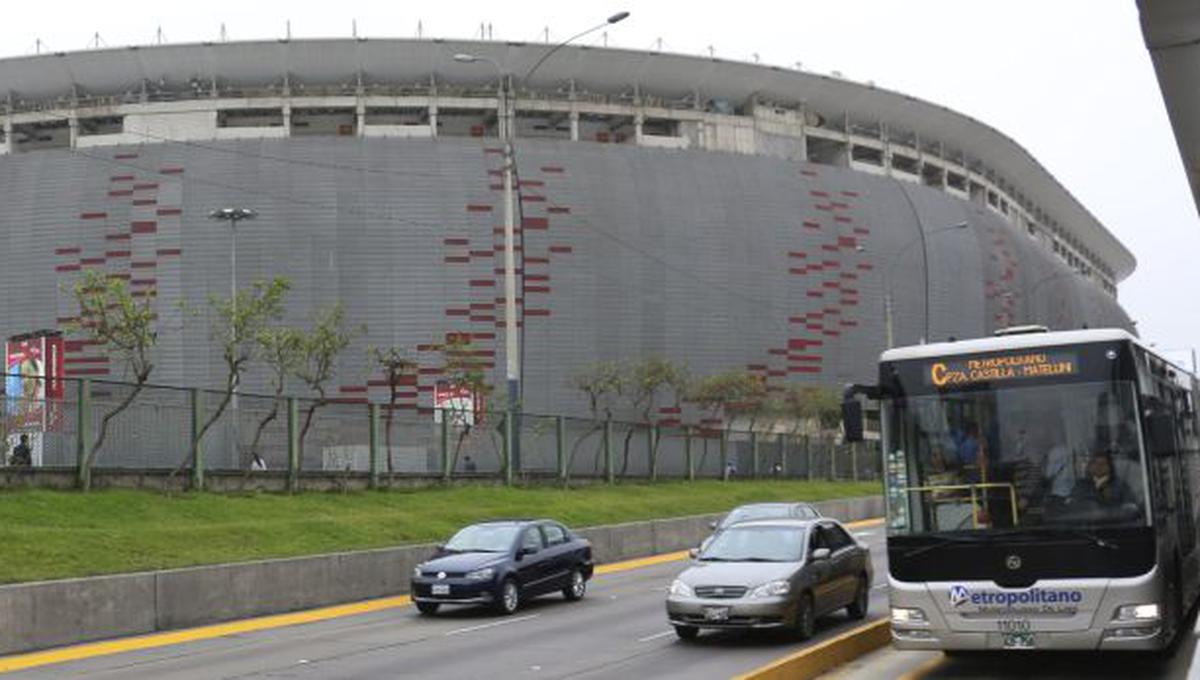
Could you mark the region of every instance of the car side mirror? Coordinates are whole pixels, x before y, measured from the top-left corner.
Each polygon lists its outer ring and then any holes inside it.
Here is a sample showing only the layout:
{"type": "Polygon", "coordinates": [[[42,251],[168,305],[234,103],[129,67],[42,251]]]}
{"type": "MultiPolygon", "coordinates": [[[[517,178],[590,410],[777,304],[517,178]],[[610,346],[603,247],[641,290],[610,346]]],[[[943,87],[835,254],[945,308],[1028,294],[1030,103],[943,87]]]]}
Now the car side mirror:
{"type": "Polygon", "coordinates": [[[538,549],[533,547],[523,546],[518,552],[518,556],[533,555],[538,552],[538,549]]]}
{"type": "Polygon", "coordinates": [[[696,548],[688,549],[688,557],[693,560],[697,559],[700,551],[696,548]]]}
{"type": "Polygon", "coordinates": [[[829,559],[830,555],[830,549],[826,548],[817,548],[811,552],[810,559],[812,561],[821,561],[829,559]]]}

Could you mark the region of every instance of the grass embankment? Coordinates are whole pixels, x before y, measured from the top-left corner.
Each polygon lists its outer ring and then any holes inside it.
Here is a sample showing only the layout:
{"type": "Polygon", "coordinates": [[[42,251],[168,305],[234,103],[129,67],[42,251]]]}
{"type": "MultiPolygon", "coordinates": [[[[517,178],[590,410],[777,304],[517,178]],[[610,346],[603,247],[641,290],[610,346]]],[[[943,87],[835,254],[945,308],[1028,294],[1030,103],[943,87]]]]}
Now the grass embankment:
{"type": "Polygon", "coordinates": [[[878,484],[787,481],[700,482],[647,485],[627,484],[570,489],[536,488],[466,487],[338,494],[169,495],[137,491],[100,491],[87,494],[38,490],[0,492],[0,583],[5,583],[157,569],[440,541],[464,524],[492,517],[553,517],[575,527],[724,511],[743,502],[775,500],[817,500],[879,494],[878,484]]]}

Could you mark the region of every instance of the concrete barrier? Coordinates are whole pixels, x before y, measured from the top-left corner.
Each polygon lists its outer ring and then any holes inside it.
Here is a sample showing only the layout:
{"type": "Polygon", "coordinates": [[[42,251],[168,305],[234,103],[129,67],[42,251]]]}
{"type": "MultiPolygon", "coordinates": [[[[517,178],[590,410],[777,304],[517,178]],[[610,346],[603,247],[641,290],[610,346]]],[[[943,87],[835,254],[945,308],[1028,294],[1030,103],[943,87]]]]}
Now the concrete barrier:
{"type": "Polygon", "coordinates": [[[830,639],[808,647],[736,678],[735,680],[809,680],[820,676],[833,669],[890,643],[891,639],[890,622],[885,618],[870,622],[830,639]]]}
{"type": "MultiPolygon", "coordinates": [[[[411,568],[433,552],[432,544],[400,547],[129,574],[0,586],[0,654],[5,654],[292,611],[408,593],[411,568]]],[[[709,523],[720,515],[701,515],[586,528],[576,532],[591,541],[596,562],[609,562],[693,548],[710,533],[709,523]]],[[[821,513],[846,521],[882,516],[882,497],[868,497],[816,503],[821,513]]]]}

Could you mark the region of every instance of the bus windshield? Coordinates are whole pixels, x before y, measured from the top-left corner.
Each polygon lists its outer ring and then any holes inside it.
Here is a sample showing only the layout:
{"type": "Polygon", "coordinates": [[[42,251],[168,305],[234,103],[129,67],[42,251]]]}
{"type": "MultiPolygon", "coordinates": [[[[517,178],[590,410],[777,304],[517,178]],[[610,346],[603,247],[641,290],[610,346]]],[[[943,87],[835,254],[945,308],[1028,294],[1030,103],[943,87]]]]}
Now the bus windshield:
{"type": "Polygon", "coordinates": [[[884,444],[890,535],[907,535],[953,532],[992,532],[1028,529],[1078,529],[1147,526],[1145,463],[1140,438],[1134,385],[1128,381],[1107,381],[945,392],[884,400],[884,444]]]}

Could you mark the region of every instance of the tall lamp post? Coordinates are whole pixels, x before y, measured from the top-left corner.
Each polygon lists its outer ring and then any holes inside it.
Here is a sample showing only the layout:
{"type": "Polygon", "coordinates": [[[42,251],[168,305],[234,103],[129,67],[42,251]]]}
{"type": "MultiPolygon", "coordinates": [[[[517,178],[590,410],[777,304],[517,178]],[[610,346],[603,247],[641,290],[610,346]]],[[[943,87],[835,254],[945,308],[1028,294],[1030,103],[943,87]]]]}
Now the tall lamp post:
{"type": "MultiPolygon", "coordinates": [[[[458,53],[453,56],[454,61],[462,63],[488,62],[496,69],[500,84],[498,131],[503,142],[504,248],[505,334],[506,375],[509,412],[515,417],[522,394],[519,334],[517,327],[513,182],[515,158],[514,151],[515,88],[512,79],[513,74],[505,70],[498,61],[490,57],[467,53],[458,53]]],[[[523,84],[551,55],[571,42],[603,27],[623,20],[629,16],[629,12],[620,12],[609,17],[604,21],[557,44],[545,52],[524,75],[517,85],[523,84]]],[[[509,444],[511,469],[520,471],[519,424],[514,422],[514,436],[509,444]]]]}
{"type": "MultiPolygon", "coordinates": [[[[228,222],[230,226],[231,238],[230,258],[231,266],[230,291],[230,302],[232,314],[236,317],[237,307],[237,229],[239,221],[256,219],[257,214],[254,210],[242,207],[225,207],[212,211],[209,215],[210,219],[228,222]]],[[[238,428],[238,386],[235,382],[231,396],[231,445],[232,463],[236,465],[240,463],[239,459],[238,428]]],[[[230,333],[232,337],[234,331],[231,323],[230,333]]]]}
{"type": "MultiPolygon", "coordinates": [[[[891,264],[885,271],[883,279],[885,291],[884,302],[885,306],[884,310],[886,335],[886,345],[890,350],[894,345],[893,316],[893,304],[891,283],[893,274],[897,265],[902,261],[902,257],[909,249],[918,244],[922,245],[923,263],[923,283],[924,297],[923,308],[925,333],[921,342],[927,341],[929,334],[930,280],[929,273],[926,234],[922,229],[918,236],[905,243],[894,256],[891,264]]],[[[928,236],[951,231],[964,230],[970,226],[966,221],[935,229],[929,232],[928,236]]]]}

